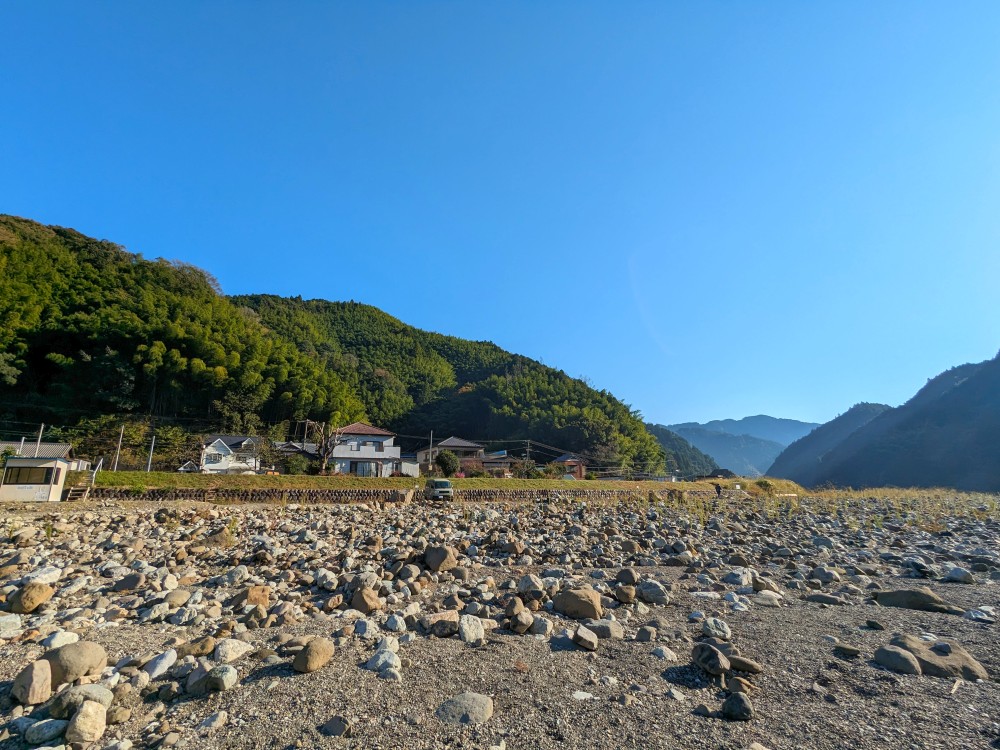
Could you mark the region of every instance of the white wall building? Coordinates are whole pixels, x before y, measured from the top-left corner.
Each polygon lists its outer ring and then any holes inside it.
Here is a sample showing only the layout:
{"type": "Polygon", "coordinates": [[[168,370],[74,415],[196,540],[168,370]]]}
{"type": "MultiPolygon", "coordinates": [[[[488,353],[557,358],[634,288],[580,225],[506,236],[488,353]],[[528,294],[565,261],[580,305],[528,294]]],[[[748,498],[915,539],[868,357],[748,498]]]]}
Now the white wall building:
{"type": "Polygon", "coordinates": [[[329,462],[330,468],[337,473],[369,477],[388,477],[395,473],[403,473],[403,464],[400,448],[394,444],[396,434],[358,421],[338,430],[337,443],[329,462]]]}
{"type": "Polygon", "coordinates": [[[257,441],[264,439],[247,436],[223,435],[208,435],[202,448],[199,466],[200,473],[213,474],[233,474],[256,473],[261,468],[257,441]]]}
{"type": "Polygon", "coordinates": [[[72,463],[69,459],[62,458],[8,457],[0,481],[0,501],[60,501],[66,477],[72,463]]]}

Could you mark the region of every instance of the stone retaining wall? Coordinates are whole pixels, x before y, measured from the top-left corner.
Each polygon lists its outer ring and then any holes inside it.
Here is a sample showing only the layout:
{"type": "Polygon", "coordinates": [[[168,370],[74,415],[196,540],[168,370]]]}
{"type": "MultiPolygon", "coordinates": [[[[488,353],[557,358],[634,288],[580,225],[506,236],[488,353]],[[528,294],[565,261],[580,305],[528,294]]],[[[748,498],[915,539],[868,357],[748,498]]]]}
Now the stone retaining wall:
{"type": "MultiPolygon", "coordinates": [[[[227,503],[341,503],[404,502],[414,497],[413,492],[388,488],[380,489],[151,489],[139,492],[125,488],[97,487],[91,490],[90,497],[96,500],[165,502],[170,501],[193,501],[227,503]]],[[[642,491],[574,489],[553,490],[455,489],[455,500],[482,503],[515,503],[545,500],[617,502],[638,497],[648,497],[654,500],[678,497],[683,493],[676,490],[643,493],[642,491]]],[[[682,494],[690,496],[715,496],[710,492],[688,491],[682,494]]]]}

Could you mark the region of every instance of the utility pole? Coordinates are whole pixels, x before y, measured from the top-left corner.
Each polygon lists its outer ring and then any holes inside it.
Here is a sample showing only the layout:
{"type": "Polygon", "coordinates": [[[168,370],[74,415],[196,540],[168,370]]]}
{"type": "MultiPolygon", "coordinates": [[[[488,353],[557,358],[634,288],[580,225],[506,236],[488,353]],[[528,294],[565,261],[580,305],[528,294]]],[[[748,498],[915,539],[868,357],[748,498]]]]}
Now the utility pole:
{"type": "Polygon", "coordinates": [[[151,472],[151,465],[155,443],[155,432],[151,440],[151,444],[147,464],[147,473],[151,472]]]}
{"type": "Polygon", "coordinates": [[[434,464],[433,447],[433,429],[430,432],[430,439],[428,459],[428,472],[434,464]]]}
{"type": "Polygon", "coordinates": [[[37,458],[40,450],[40,446],[45,425],[41,423],[35,449],[34,457],[37,458]]]}
{"type": "Polygon", "coordinates": [[[120,452],[122,444],[125,426],[123,423],[121,430],[119,439],[116,450],[112,471],[116,473],[119,460],[120,452]]]}
{"type": "Polygon", "coordinates": [[[530,462],[530,443],[531,443],[530,439],[526,441],[526,460],[530,462]]]}

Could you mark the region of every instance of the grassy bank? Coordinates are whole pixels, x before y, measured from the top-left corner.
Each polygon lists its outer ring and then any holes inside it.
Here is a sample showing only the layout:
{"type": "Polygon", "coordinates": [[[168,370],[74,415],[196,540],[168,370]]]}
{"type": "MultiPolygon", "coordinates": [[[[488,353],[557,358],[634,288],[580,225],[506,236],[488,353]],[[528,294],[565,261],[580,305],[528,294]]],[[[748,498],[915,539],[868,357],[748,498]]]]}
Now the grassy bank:
{"type": "MultiPolygon", "coordinates": [[[[292,475],[269,476],[263,475],[208,475],[173,472],[98,472],[95,486],[125,488],[137,491],[152,489],[355,489],[404,489],[423,486],[425,478],[363,478],[345,475],[330,476],[292,475]]],[[[588,490],[636,490],[644,494],[650,491],[705,489],[712,489],[712,482],[669,483],[646,481],[573,481],[557,479],[533,479],[457,478],[451,480],[456,489],[588,490]]]]}

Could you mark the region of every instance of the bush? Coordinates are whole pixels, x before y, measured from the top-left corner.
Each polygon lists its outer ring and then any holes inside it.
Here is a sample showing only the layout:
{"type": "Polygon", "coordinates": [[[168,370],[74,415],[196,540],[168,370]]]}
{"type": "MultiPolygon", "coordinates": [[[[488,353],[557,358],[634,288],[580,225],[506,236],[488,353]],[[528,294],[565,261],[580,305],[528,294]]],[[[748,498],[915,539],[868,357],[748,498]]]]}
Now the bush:
{"type": "Polygon", "coordinates": [[[434,461],[435,464],[445,477],[450,477],[456,473],[460,467],[460,462],[458,458],[453,452],[445,450],[440,452],[436,457],[434,461]]]}
{"type": "Polygon", "coordinates": [[[300,454],[296,454],[288,457],[285,461],[285,473],[292,475],[303,475],[309,472],[309,460],[304,456],[300,454]]]}

